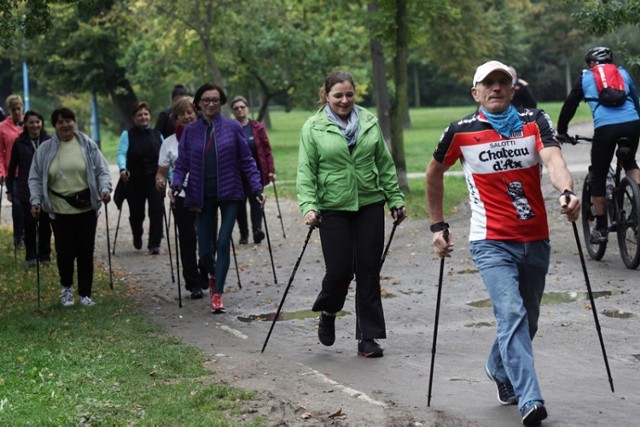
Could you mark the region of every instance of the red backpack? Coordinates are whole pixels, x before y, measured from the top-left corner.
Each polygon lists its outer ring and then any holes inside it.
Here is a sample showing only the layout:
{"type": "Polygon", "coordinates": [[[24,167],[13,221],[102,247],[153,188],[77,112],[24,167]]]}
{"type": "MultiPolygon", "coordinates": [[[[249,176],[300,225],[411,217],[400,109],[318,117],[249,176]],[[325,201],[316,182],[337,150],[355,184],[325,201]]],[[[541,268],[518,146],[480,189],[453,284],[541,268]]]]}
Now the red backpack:
{"type": "Polygon", "coordinates": [[[606,63],[608,64],[599,64],[589,68],[594,77],[598,94],[598,98],[587,98],[586,101],[597,101],[598,103],[608,107],[615,107],[623,105],[626,100],[626,86],[623,77],[615,64],[606,63]]]}

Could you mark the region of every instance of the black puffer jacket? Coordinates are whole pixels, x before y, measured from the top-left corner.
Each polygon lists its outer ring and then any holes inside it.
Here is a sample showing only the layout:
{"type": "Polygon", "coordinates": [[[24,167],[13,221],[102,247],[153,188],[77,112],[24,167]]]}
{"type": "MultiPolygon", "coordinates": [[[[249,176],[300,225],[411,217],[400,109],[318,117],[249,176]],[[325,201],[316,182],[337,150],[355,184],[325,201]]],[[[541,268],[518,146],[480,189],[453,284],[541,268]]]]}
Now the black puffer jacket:
{"type": "Polygon", "coordinates": [[[12,149],[9,167],[9,176],[7,176],[7,192],[12,194],[14,185],[12,181],[17,180],[16,197],[18,201],[29,203],[30,197],[28,182],[29,173],[32,161],[36,149],[43,142],[51,138],[46,132],[41,132],[38,140],[33,141],[29,138],[27,130],[24,130],[16,140],[12,149]],[[14,179],[15,175],[16,167],[18,170],[17,178],[14,179]]]}

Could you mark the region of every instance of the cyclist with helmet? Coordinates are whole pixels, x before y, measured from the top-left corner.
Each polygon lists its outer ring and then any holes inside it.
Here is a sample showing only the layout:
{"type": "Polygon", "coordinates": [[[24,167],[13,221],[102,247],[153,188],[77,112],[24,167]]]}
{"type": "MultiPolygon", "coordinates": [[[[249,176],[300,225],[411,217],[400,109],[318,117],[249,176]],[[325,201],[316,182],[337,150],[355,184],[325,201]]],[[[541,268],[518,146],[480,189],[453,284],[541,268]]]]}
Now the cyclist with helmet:
{"type": "Polygon", "coordinates": [[[627,175],[640,183],[640,171],[635,160],[635,154],[637,150],[640,136],[640,108],[637,91],[629,73],[622,67],[617,67],[624,80],[627,96],[625,101],[622,105],[614,107],[606,106],[598,102],[598,92],[593,74],[592,67],[601,64],[613,63],[613,55],[611,49],[604,47],[594,47],[585,54],[585,62],[589,68],[582,71],[580,76],[574,83],[571,91],[565,100],[561,110],[557,126],[559,140],[569,140],[567,133],[569,123],[573,117],[582,99],[587,101],[592,113],[594,125],[593,145],[591,151],[591,195],[596,217],[596,224],[591,233],[590,241],[595,244],[608,242],[608,233],[605,195],[606,177],[616,148],[616,141],[622,137],[630,138],[633,157],[624,161],[623,166],[627,175]]]}

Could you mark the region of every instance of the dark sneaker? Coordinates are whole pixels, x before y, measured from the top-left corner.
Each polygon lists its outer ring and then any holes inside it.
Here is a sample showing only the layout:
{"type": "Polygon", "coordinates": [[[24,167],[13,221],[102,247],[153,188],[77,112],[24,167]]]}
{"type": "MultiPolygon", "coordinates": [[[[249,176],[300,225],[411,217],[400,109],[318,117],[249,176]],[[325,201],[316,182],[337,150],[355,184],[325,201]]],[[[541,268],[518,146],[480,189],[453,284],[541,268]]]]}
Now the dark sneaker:
{"type": "Polygon", "coordinates": [[[595,244],[607,243],[608,241],[608,230],[605,228],[601,229],[595,228],[591,231],[590,238],[590,243],[595,244]]]}
{"type": "Polygon", "coordinates": [[[245,245],[248,244],[248,236],[241,236],[239,240],[239,244],[241,245],[245,245]]]}
{"type": "Polygon", "coordinates": [[[140,250],[142,247],[142,236],[133,236],[133,244],[135,249],[140,250]]]}
{"type": "Polygon", "coordinates": [[[204,295],[202,289],[198,288],[195,288],[191,290],[190,297],[192,299],[202,299],[204,295]]]}
{"type": "Polygon", "coordinates": [[[536,426],[540,424],[542,420],[547,419],[547,412],[545,407],[543,403],[538,401],[528,401],[520,410],[522,417],[522,424],[529,426],[536,426]]]}
{"type": "Polygon", "coordinates": [[[496,384],[497,388],[497,398],[501,405],[512,405],[517,404],[517,398],[514,391],[513,387],[509,381],[505,383],[501,382],[491,374],[487,365],[485,365],[485,372],[489,379],[490,379],[496,384]]]}
{"type": "Polygon", "coordinates": [[[377,342],[376,340],[372,339],[365,339],[358,342],[358,355],[363,356],[369,358],[376,358],[383,357],[383,350],[377,342]]]}
{"type": "Polygon", "coordinates": [[[156,247],[152,247],[154,248],[150,248],[148,252],[149,252],[150,255],[159,255],[160,253],[160,248],[156,247]]]}
{"type": "Polygon", "coordinates": [[[335,322],[336,316],[327,315],[321,312],[318,328],[318,336],[319,340],[323,345],[328,346],[332,346],[335,341],[335,322]]]}
{"type": "Polygon", "coordinates": [[[261,242],[265,237],[265,233],[261,230],[256,230],[253,234],[254,243],[258,244],[262,243],[261,242]]]}

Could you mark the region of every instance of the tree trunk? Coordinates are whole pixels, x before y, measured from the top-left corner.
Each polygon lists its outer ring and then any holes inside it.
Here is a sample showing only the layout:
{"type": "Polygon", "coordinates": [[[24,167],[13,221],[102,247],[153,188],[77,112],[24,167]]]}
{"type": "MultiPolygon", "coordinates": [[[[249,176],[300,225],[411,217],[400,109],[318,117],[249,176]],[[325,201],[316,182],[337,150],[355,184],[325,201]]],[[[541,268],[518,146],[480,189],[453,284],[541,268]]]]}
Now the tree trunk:
{"type": "MultiPolygon", "coordinates": [[[[372,62],[373,82],[373,90],[374,98],[376,103],[378,120],[382,130],[383,136],[390,149],[391,139],[390,110],[390,105],[389,96],[386,78],[386,71],[383,48],[378,39],[371,39],[370,46],[372,62]]],[[[371,15],[375,13],[375,4],[372,3],[368,5],[368,13],[371,15]]]]}
{"type": "Polygon", "coordinates": [[[396,0],[396,25],[397,29],[396,40],[396,51],[394,59],[394,78],[396,90],[396,95],[391,110],[391,136],[392,146],[391,153],[396,166],[400,188],[405,192],[409,192],[409,189],[404,151],[403,127],[407,113],[407,77],[408,36],[407,11],[406,0],[396,0]]]}
{"type": "Polygon", "coordinates": [[[108,92],[111,98],[113,105],[121,131],[129,129],[134,125],[132,112],[134,103],[137,102],[137,97],[128,80],[123,79],[116,85],[109,85],[108,92]]]}
{"type": "Polygon", "coordinates": [[[419,64],[414,64],[413,69],[413,78],[414,100],[414,107],[418,109],[421,105],[420,100],[420,94],[419,71],[419,64]]]}

